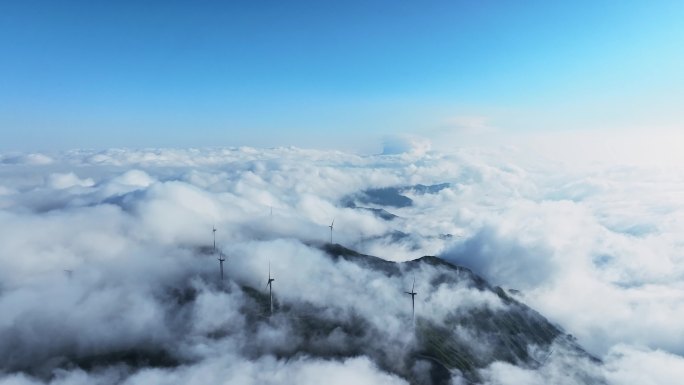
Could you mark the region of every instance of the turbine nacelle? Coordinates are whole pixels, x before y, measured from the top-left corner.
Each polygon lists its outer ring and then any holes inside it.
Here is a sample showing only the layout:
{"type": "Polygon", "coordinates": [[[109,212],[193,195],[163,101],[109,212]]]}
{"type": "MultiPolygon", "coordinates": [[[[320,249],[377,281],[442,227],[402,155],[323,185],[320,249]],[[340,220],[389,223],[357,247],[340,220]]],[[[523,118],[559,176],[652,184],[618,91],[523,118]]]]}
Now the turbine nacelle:
{"type": "Polygon", "coordinates": [[[269,267],[268,280],[266,285],[269,289],[269,299],[270,313],[273,314],[273,302],[272,287],[272,283],[275,279],[271,277],[270,270],[270,261],[269,263],[269,267]]]}
{"type": "Polygon", "coordinates": [[[414,276],[412,288],[410,292],[409,291],[405,291],[405,293],[411,295],[412,301],[412,316],[414,320],[415,318],[415,297],[417,294],[415,291],[415,278],[414,276]]]}
{"type": "Polygon", "coordinates": [[[332,236],[334,225],[334,219],[335,221],[334,217],[331,223],[332,224],[328,226],[330,229],[330,241],[331,245],[333,243],[332,240],[332,236]]]}
{"type": "Polygon", "coordinates": [[[225,260],[226,260],[225,255],[223,252],[219,252],[219,257],[217,258],[220,264],[220,276],[222,282],[224,278],[223,268],[223,264],[225,260]]]}

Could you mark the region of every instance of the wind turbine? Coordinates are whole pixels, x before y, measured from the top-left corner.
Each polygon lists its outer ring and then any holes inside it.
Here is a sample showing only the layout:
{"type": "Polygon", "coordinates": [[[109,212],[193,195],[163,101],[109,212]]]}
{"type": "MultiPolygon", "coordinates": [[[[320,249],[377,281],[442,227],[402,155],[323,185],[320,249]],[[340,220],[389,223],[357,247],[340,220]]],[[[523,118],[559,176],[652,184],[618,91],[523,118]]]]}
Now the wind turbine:
{"type": "Polygon", "coordinates": [[[332,224],[328,226],[330,229],[330,242],[332,245],[332,237],[334,225],[334,217],[331,223],[332,224]]]}
{"type": "Polygon", "coordinates": [[[220,252],[219,255],[218,260],[220,264],[220,274],[221,280],[222,282],[224,278],[223,267],[223,263],[226,259],[224,254],[222,253],[224,252],[220,252]]]}
{"type": "Polygon", "coordinates": [[[215,254],[216,252],[216,246],[215,235],[217,230],[213,224],[212,228],[213,236],[213,248],[215,254]]]}
{"type": "Polygon", "coordinates": [[[273,306],[272,287],[272,283],[274,280],[274,278],[271,278],[270,271],[270,261],[269,264],[269,271],[268,280],[266,286],[270,287],[269,288],[270,308],[270,313],[273,314],[273,306]]]}
{"type": "Polygon", "coordinates": [[[412,301],[412,317],[415,321],[415,297],[417,294],[414,289],[415,289],[415,278],[414,276],[411,292],[404,292],[407,294],[411,295],[412,301]]]}

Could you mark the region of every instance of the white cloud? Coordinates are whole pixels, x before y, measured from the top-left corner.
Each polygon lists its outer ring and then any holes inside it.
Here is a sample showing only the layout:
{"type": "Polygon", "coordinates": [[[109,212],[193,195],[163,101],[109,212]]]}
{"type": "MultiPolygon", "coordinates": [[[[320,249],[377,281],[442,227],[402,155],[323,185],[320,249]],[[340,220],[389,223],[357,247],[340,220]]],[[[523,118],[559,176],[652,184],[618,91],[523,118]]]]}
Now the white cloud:
{"type": "Polygon", "coordinates": [[[407,154],[416,155],[422,155],[431,149],[431,142],[426,138],[413,135],[403,134],[405,135],[397,135],[387,136],[384,141],[382,154],[387,155],[407,154]]]}
{"type": "Polygon", "coordinates": [[[64,189],[72,187],[91,187],[95,184],[92,178],[80,179],[75,173],[71,172],[69,173],[54,173],[49,175],[46,183],[50,188],[57,189],[64,189]]]}
{"type": "Polygon", "coordinates": [[[13,165],[32,165],[36,166],[41,165],[48,165],[54,162],[53,158],[47,155],[40,153],[27,153],[25,154],[5,154],[4,156],[0,156],[0,163],[8,164],[13,165]]]}
{"type": "MultiPolygon", "coordinates": [[[[302,383],[317,382],[328,372],[357,383],[403,383],[373,357],[338,359],[274,359],[274,352],[289,355],[303,338],[287,317],[278,317],[243,336],[260,304],[244,287],[264,288],[269,260],[274,274],[276,298],[283,305],[308,306],[324,319],[361,320],[373,331],[366,341],[380,341],[389,361],[401,366],[403,349],[414,341],[404,332],[410,309],[406,297],[396,296],[412,284],[406,279],[367,271],[350,262],[330,260],[315,246],[329,239],[328,222],[335,217],[335,242],[391,260],[405,260],[436,253],[475,270],[497,285],[521,290],[520,298],[578,338],[578,342],[606,361],[603,367],[558,354],[539,370],[497,361],[482,371],[483,378],[493,384],[581,382],[575,378],[564,379],[558,374],[575,365],[602,373],[611,384],[665,384],[680,374],[684,342],[680,321],[684,318],[684,224],[684,172],[676,168],[611,166],[589,169],[548,164],[518,151],[461,150],[448,154],[433,152],[424,140],[404,137],[387,143],[388,155],[366,156],[291,148],[264,150],[248,148],[196,150],[137,150],[77,151],[50,156],[50,161],[31,155],[2,155],[0,210],[0,335],[7,345],[0,352],[14,368],[52,356],[70,359],[146,346],[157,350],[172,345],[184,367],[144,369],[134,367],[60,371],[51,383],[202,383],[224,381],[239,383],[284,379],[302,383]],[[343,197],[366,188],[449,182],[449,187],[432,194],[404,192],[414,203],[404,208],[384,207],[398,218],[388,222],[368,211],[341,206],[343,197]],[[199,250],[211,244],[211,226],[217,226],[217,244],[228,255],[226,288],[218,289],[218,261],[199,250]]],[[[454,309],[505,308],[499,297],[458,285],[430,285],[434,270],[417,271],[418,309],[438,321],[454,309]]],[[[345,330],[335,330],[311,342],[312,347],[348,349],[345,330]]],[[[11,372],[0,379],[0,383],[40,383],[58,362],[57,358],[32,377],[11,372]]]]}
{"type": "Polygon", "coordinates": [[[611,350],[606,358],[606,376],[610,384],[615,385],[656,385],[675,384],[681,381],[684,375],[684,357],[658,350],[652,350],[624,345],[617,345],[611,350]]]}

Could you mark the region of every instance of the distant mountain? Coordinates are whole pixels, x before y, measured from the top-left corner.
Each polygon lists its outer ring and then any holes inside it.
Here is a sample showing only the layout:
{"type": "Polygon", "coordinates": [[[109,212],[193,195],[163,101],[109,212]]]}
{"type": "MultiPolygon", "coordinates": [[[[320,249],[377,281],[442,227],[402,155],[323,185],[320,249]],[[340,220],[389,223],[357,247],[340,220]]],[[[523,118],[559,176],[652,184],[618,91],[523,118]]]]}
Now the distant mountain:
{"type": "Polygon", "coordinates": [[[345,207],[357,209],[369,212],[384,220],[392,220],[399,217],[384,209],[380,208],[376,208],[362,207],[358,206],[353,202],[347,202],[345,207]]]}
{"type": "Polygon", "coordinates": [[[415,185],[406,187],[401,192],[411,191],[417,194],[433,194],[437,193],[442,190],[450,187],[450,183],[440,183],[442,184],[426,185],[419,184],[415,185]]]}
{"type": "MultiPolygon", "coordinates": [[[[347,196],[342,199],[342,203],[344,207],[369,209],[363,205],[373,205],[399,208],[408,207],[413,205],[413,200],[404,194],[410,193],[422,195],[423,194],[435,194],[442,190],[450,187],[450,183],[442,183],[440,184],[428,185],[416,184],[418,185],[389,187],[369,189],[347,196]]],[[[388,213],[383,210],[380,214],[388,213]]],[[[393,219],[391,217],[382,219],[393,219]]]]}

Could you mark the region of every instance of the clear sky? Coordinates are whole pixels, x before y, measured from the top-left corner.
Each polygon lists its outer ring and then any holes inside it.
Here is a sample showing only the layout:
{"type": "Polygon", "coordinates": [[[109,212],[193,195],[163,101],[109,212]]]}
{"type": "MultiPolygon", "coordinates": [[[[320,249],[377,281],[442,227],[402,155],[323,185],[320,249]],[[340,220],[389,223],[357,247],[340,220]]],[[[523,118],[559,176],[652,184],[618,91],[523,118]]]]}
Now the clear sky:
{"type": "Polygon", "coordinates": [[[4,0],[0,4],[0,150],[168,146],[295,145],[321,147],[359,147],[395,132],[439,137],[440,132],[467,132],[492,129],[509,133],[544,132],[566,130],[678,129],[682,126],[684,93],[684,1],[522,1],[464,0],[436,1],[94,1],[58,1],[4,0]]]}

